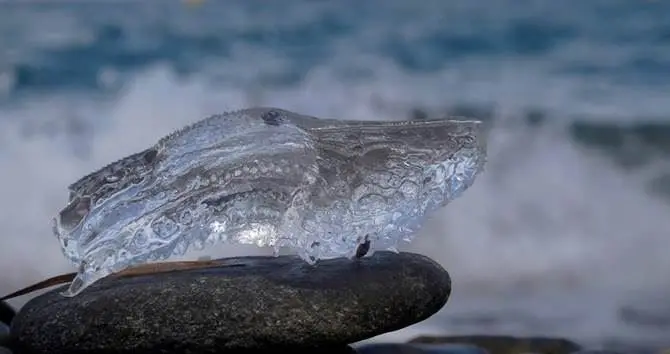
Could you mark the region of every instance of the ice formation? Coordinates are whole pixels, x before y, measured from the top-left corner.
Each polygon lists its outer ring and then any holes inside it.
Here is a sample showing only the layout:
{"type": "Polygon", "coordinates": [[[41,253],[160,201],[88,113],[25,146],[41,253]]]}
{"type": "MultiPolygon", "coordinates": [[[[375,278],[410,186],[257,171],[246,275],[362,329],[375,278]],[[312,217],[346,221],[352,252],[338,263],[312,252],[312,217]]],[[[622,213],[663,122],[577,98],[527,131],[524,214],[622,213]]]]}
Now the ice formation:
{"type": "Polygon", "coordinates": [[[74,296],[99,279],[132,266],[183,254],[190,248],[200,249],[209,244],[222,242],[293,248],[307,263],[334,257],[353,257],[362,243],[368,241],[371,249],[394,249],[399,240],[409,241],[421,225],[425,214],[447,204],[470,186],[485,163],[485,143],[481,123],[476,121],[430,120],[393,122],[320,119],[274,108],[252,108],[210,117],[163,138],[153,147],[115,162],[71,184],[69,203],[54,220],[54,229],[66,257],[78,267],[77,276],[63,296],[74,296]]]}

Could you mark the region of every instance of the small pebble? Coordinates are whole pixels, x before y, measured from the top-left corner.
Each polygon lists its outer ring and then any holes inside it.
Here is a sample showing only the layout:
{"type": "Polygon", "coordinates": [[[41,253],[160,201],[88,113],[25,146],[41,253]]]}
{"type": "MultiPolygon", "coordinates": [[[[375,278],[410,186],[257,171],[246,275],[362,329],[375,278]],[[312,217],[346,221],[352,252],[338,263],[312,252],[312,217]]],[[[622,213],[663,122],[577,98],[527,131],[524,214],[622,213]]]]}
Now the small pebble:
{"type": "Polygon", "coordinates": [[[16,314],[16,312],[14,308],[5,301],[0,301],[0,322],[9,325],[13,319],[16,314]]]}

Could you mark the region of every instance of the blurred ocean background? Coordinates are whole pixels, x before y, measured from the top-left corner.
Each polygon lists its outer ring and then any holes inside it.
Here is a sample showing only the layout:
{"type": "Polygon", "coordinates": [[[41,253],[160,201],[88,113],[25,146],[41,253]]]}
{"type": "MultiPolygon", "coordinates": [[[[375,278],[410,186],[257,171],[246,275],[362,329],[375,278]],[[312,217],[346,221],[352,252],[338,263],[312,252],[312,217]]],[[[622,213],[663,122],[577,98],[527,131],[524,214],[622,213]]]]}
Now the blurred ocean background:
{"type": "MultiPolygon", "coordinates": [[[[321,117],[373,120],[418,119],[456,114],[485,119],[489,125],[489,164],[472,188],[429,221],[415,242],[405,249],[427,254],[442,263],[452,274],[454,291],[446,308],[426,322],[380,338],[401,341],[419,334],[500,334],[564,336],[593,346],[663,347],[670,342],[670,0],[354,0],[99,1],[0,1],[0,292],[5,293],[70,270],[51,231],[51,218],[66,202],[68,184],[107,163],[147,147],[172,130],[215,113],[258,105],[274,106],[321,117]]],[[[269,254],[269,250],[223,245],[208,255],[269,254]]],[[[11,303],[20,307],[26,296],[11,303]]]]}

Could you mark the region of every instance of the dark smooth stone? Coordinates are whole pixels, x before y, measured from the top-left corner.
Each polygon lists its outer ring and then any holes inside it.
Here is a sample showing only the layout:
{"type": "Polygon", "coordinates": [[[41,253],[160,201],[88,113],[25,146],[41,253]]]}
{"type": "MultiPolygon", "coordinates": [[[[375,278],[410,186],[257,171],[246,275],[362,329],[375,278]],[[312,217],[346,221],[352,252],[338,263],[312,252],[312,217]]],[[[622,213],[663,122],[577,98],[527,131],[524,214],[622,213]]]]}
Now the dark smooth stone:
{"type": "Polygon", "coordinates": [[[1,322],[9,326],[11,323],[16,313],[15,309],[5,301],[0,301],[0,322],[1,322]]]}
{"type": "Polygon", "coordinates": [[[555,354],[568,354],[576,351],[581,350],[581,346],[571,341],[561,338],[529,337],[495,336],[496,335],[467,335],[465,336],[454,336],[434,337],[426,336],[415,338],[409,342],[415,344],[419,343],[430,344],[444,344],[448,343],[473,345],[495,354],[513,354],[532,353],[555,354]]]}
{"type": "Polygon", "coordinates": [[[485,350],[472,345],[448,344],[418,344],[396,343],[377,343],[373,344],[368,344],[357,347],[355,351],[359,354],[487,354],[489,353],[485,350]]]}
{"type": "MultiPolygon", "coordinates": [[[[11,344],[10,328],[9,324],[7,324],[0,322],[0,347],[1,349],[3,345],[8,345],[10,342],[11,344]]],[[[0,349],[0,354],[2,354],[2,352],[0,349]]]]}
{"type": "Polygon", "coordinates": [[[105,278],[71,299],[59,295],[65,287],[53,290],[31,300],[19,312],[13,321],[11,332],[18,348],[34,353],[67,354],[112,352],[119,353],[216,353],[243,350],[247,351],[284,350],[296,352],[297,348],[340,347],[384,333],[400,329],[428,318],[446,304],[451,288],[450,275],[438,264],[425,256],[409,253],[377,252],[371,256],[355,260],[337,259],[322,261],[313,267],[294,256],[268,257],[246,257],[223,259],[210,267],[141,275],[105,278]]]}
{"type": "Polygon", "coordinates": [[[627,352],[625,351],[621,351],[603,350],[582,350],[574,352],[571,354],[622,354],[627,352]]]}

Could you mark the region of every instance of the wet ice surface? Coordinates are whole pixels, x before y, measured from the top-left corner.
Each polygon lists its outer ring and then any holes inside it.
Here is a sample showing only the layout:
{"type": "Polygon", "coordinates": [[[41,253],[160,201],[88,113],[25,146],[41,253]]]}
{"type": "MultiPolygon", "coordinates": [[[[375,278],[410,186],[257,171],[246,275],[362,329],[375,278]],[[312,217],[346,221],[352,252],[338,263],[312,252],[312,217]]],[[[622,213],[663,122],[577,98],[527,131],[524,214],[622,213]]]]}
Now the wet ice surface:
{"type": "Polygon", "coordinates": [[[252,108],[211,117],[163,138],[155,146],[111,164],[72,184],[69,203],[54,220],[54,229],[66,257],[79,268],[78,275],[64,295],[74,296],[100,278],[131,266],[182,255],[190,248],[202,249],[205,245],[222,242],[293,248],[307,262],[314,263],[320,259],[355,256],[359,246],[369,240],[371,249],[394,249],[400,241],[409,241],[422,224],[424,215],[456,198],[473,183],[485,163],[485,141],[480,122],[440,120],[403,122],[375,122],[320,119],[274,108],[252,108]]]}

